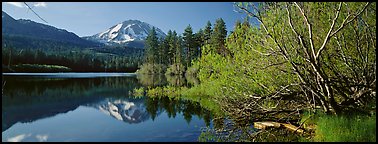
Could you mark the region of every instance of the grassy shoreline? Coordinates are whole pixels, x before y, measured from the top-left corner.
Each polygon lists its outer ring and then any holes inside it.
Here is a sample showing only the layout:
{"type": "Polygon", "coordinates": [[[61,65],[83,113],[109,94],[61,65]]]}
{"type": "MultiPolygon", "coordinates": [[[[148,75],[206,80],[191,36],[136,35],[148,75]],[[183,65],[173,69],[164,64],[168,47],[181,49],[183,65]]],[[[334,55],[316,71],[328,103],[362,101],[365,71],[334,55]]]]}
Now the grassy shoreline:
{"type": "MultiPolygon", "coordinates": [[[[294,136],[294,141],[313,142],[376,142],[376,129],[375,125],[376,119],[375,112],[370,115],[371,116],[367,115],[358,113],[351,113],[347,115],[342,115],[338,116],[332,115],[328,115],[321,112],[313,113],[307,113],[311,110],[305,110],[308,112],[303,112],[300,118],[299,123],[303,123],[302,127],[308,132],[308,135],[300,135],[294,136]]],[[[210,100],[216,96],[204,95],[202,88],[201,90],[196,87],[189,88],[183,87],[178,87],[167,86],[163,87],[149,88],[144,88],[134,89],[134,95],[140,96],[145,95],[151,97],[157,97],[166,96],[172,98],[182,98],[197,101],[194,99],[200,99],[201,102],[205,100],[210,100]]],[[[220,110],[220,105],[216,106],[216,103],[208,104],[203,105],[202,103],[200,104],[212,110],[220,110]]],[[[291,140],[282,135],[282,140],[285,141],[291,140]]]]}
{"type": "Polygon", "coordinates": [[[347,115],[341,115],[337,116],[333,115],[327,115],[322,113],[310,114],[306,113],[302,116],[302,120],[309,118],[311,118],[304,123],[304,127],[308,129],[313,129],[313,134],[310,139],[304,140],[310,142],[376,142],[376,114],[374,113],[370,115],[366,115],[357,113],[351,113],[347,115]]]}

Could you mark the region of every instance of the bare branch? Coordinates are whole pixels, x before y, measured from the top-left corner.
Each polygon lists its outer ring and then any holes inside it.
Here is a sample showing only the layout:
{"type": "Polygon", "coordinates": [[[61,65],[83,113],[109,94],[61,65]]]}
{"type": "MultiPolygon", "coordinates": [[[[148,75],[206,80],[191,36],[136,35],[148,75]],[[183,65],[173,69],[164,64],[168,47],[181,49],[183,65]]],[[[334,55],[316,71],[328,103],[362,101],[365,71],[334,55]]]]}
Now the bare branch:
{"type": "Polygon", "coordinates": [[[318,51],[315,57],[316,60],[319,56],[321,52],[325,47],[326,44],[330,38],[331,31],[333,30],[336,20],[338,19],[342,4],[342,3],[341,1],[337,10],[336,15],[332,22],[331,26],[326,36],[322,45],[318,51]]]}
{"type": "Polygon", "coordinates": [[[298,38],[300,42],[300,43],[302,46],[305,53],[308,58],[310,58],[309,54],[308,53],[307,48],[305,47],[303,43],[302,36],[298,34],[292,24],[291,13],[290,15],[289,6],[286,2],[286,8],[288,15],[288,21],[290,26],[292,30],[298,38]]]}
{"type": "Polygon", "coordinates": [[[308,27],[308,31],[310,40],[310,44],[312,55],[314,59],[316,58],[315,55],[315,51],[313,43],[312,32],[312,26],[310,22],[309,23],[308,19],[303,10],[296,2],[294,2],[296,6],[297,6],[305,20],[306,23],[308,27]]]}
{"type": "Polygon", "coordinates": [[[358,17],[364,10],[365,12],[365,10],[370,3],[371,2],[368,2],[361,11],[357,14],[350,20],[346,22],[346,21],[349,17],[350,16],[349,14],[345,20],[344,18],[344,20],[339,28],[333,32],[330,36],[331,37],[337,33],[348,24],[358,17]]]}
{"type": "Polygon", "coordinates": [[[254,49],[252,45],[248,43],[248,45],[251,49],[252,50],[260,54],[260,55],[269,56],[274,54],[274,52],[268,53],[264,53],[259,51],[255,49],[254,49]]]}

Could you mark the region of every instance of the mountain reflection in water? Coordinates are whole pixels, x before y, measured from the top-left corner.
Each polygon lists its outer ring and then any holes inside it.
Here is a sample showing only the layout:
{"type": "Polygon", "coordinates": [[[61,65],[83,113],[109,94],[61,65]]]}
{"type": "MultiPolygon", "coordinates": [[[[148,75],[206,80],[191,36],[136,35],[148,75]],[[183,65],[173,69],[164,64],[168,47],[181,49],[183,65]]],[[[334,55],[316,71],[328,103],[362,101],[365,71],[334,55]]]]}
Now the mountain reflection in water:
{"type": "MultiPolygon", "coordinates": [[[[150,120],[154,121],[158,116],[164,113],[168,116],[169,120],[180,121],[184,119],[189,126],[194,116],[204,120],[200,123],[196,121],[195,125],[209,126],[211,115],[209,111],[202,109],[198,103],[167,98],[152,98],[144,97],[136,98],[131,95],[132,90],[142,86],[134,76],[128,77],[105,77],[83,78],[58,78],[18,76],[3,76],[3,81],[7,81],[3,91],[2,104],[2,132],[4,142],[4,136],[11,137],[6,131],[12,130],[12,126],[21,123],[34,123],[41,120],[48,120],[62,114],[66,114],[72,111],[76,111],[80,107],[84,107],[93,108],[104,115],[125,123],[126,124],[141,124],[150,120]],[[182,117],[177,117],[177,115],[182,115],[182,117]]],[[[190,141],[196,141],[196,137],[200,134],[200,128],[196,128],[196,132],[190,135],[190,141]]],[[[167,141],[167,139],[175,141],[172,137],[163,139],[153,139],[150,141],[167,141]]],[[[84,130],[75,130],[82,134],[84,130]]],[[[97,119],[93,122],[101,121],[101,119],[97,119]]]]}

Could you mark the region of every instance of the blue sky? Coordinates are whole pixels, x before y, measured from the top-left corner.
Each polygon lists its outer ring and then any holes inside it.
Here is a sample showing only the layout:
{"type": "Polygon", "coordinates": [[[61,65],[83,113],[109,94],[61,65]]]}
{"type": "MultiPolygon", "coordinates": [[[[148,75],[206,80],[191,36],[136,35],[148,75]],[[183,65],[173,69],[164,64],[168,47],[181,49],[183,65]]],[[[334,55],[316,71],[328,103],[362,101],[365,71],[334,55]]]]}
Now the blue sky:
{"type": "MultiPolygon", "coordinates": [[[[242,22],[246,15],[235,12],[236,8],[234,7],[232,2],[148,2],[133,3],[129,2],[47,2],[37,3],[27,2],[38,14],[48,22],[47,24],[58,28],[65,29],[80,36],[89,36],[104,31],[114,25],[123,21],[131,19],[135,19],[143,21],[162,29],[166,34],[168,30],[176,30],[180,35],[189,24],[190,24],[195,32],[204,27],[208,20],[214,25],[216,18],[223,18],[226,24],[228,32],[232,30],[235,23],[239,18],[242,22]]],[[[17,19],[30,19],[34,21],[46,24],[23,5],[23,3],[6,3],[2,2],[2,11],[4,11],[14,18],[17,19]]]]}

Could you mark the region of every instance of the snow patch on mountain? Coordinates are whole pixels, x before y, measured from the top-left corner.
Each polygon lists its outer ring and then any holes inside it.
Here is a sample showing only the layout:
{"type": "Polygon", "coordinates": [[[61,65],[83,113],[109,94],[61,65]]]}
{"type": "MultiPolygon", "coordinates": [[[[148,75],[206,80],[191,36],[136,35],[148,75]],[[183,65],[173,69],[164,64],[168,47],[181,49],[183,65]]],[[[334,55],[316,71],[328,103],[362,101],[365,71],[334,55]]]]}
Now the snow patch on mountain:
{"type": "MultiPolygon", "coordinates": [[[[96,34],[92,36],[84,37],[85,39],[94,41],[102,43],[109,45],[116,44],[126,44],[129,42],[138,41],[142,41],[146,40],[147,37],[153,26],[150,24],[136,20],[128,20],[111,27],[103,32],[96,34]]],[[[157,37],[161,38],[166,36],[166,35],[163,31],[156,27],[155,27],[157,35],[157,37]]]]}

